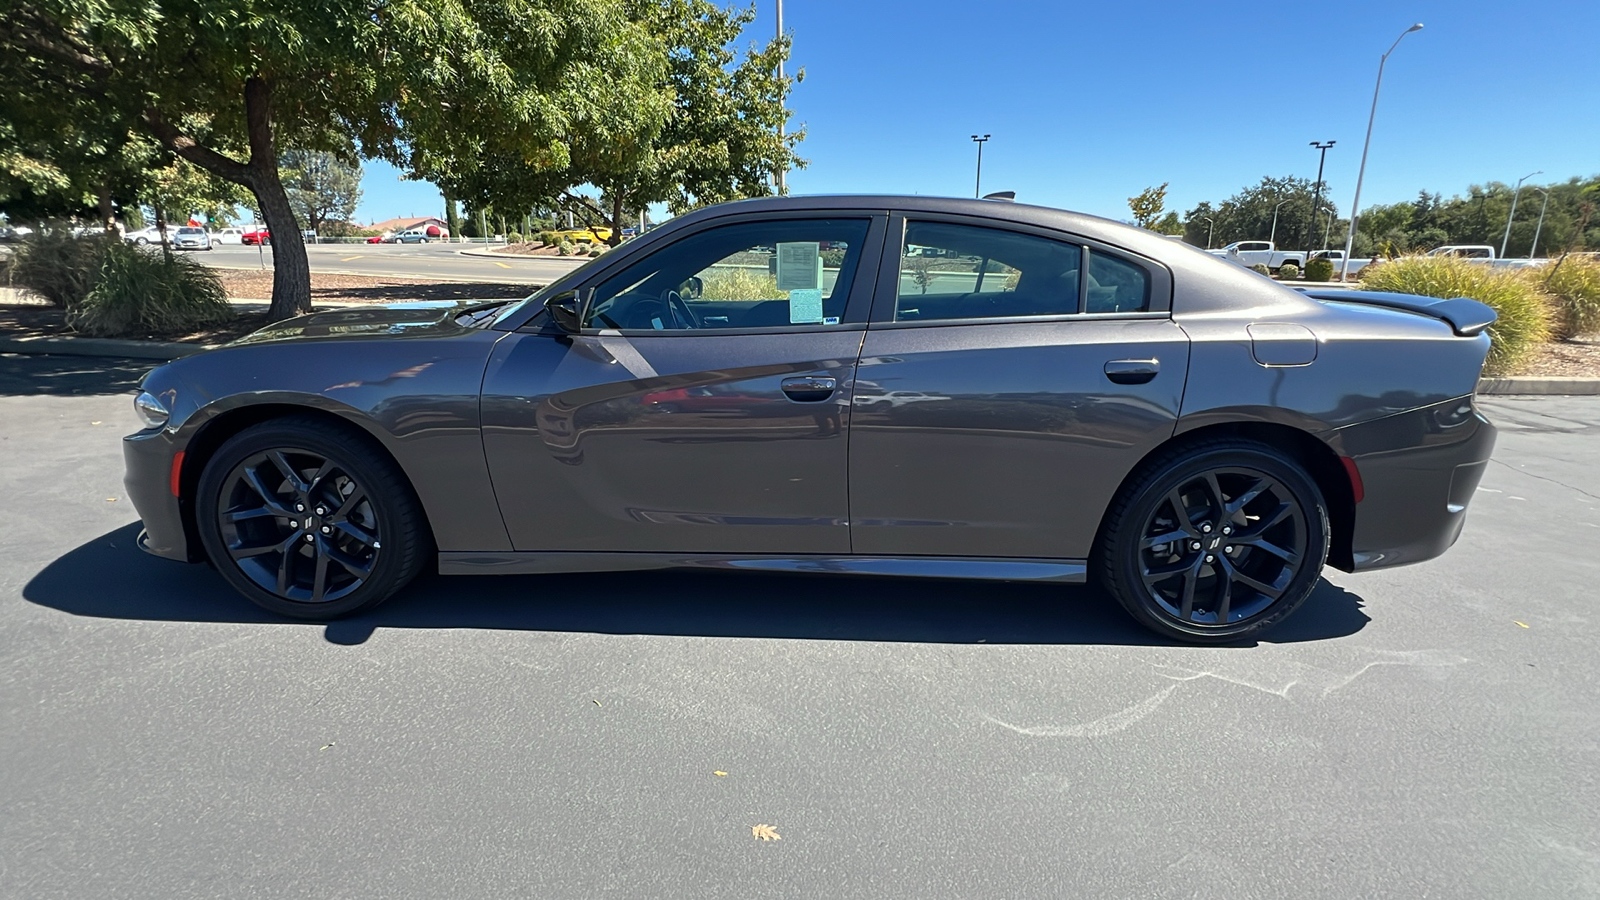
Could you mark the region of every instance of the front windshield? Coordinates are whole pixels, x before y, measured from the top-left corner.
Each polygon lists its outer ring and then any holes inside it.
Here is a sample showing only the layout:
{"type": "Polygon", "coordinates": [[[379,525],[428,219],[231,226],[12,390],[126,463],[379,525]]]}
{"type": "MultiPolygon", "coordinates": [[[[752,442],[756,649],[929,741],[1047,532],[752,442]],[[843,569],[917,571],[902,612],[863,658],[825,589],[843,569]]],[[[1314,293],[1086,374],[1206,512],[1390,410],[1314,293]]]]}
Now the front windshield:
{"type": "Polygon", "coordinates": [[[515,315],[521,310],[529,309],[531,303],[534,308],[541,307],[550,294],[553,285],[569,283],[576,276],[590,268],[606,257],[602,256],[590,259],[567,274],[555,279],[551,284],[540,287],[532,294],[520,301],[508,304],[500,310],[496,316],[484,323],[484,327],[493,327],[515,315]]]}

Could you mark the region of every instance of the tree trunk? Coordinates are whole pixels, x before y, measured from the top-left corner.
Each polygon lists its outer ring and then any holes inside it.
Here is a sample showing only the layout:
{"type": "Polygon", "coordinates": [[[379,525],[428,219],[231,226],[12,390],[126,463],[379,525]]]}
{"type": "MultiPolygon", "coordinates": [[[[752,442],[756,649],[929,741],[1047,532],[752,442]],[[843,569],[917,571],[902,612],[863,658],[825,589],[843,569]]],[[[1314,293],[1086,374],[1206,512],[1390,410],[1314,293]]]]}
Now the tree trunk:
{"type": "Polygon", "coordinates": [[[620,191],[616,191],[612,198],[612,231],[607,243],[613,248],[621,244],[622,238],[622,229],[624,202],[624,194],[620,191]]]}
{"type": "Polygon", "coordinates": [[[98,213],[103,227],[106,232],[112,234],[116,233],[116,225],[114,213],[113,200],[108,186],[103,181],[98,190],[98,213]]]}
{"type": "Polygon", "coordinates": [[[167,233],[167,224],[162,206],[158,203],[153,203],[152,207],[155,215],[159,241],[164,258],[171,259],[171,251],[167,233]]]}
{"type": "Polygon", "coordinates": [[[445,204],[446,224],[452,240],[458,240],[462,235],[461,222],[456,199],[446,190],[442,193],[445,204]]]}
{"type": "Polygon", "coordinates": [[[287,195],[275,168],[259,167],[255,185],[251,186],[269,233],[274,263],[273,291],[267,319],[276,322],[312,310],[309,280],[309,264],[304,242],[287,195]]]}

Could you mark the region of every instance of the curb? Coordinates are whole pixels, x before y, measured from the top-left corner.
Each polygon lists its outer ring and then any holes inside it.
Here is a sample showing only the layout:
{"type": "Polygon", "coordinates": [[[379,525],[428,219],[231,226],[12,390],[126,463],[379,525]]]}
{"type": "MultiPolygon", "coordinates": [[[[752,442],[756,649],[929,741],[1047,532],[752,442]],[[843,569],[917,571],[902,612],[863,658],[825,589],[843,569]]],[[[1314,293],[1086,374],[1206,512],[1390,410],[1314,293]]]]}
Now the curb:
{"type": "Polygon", "coordinates": [[[503,261],[544,262],[588,262],[591,257],[573,257],[523,256],[515,254],[498,253],[493,251],[472,249],[457,251],[458,255],[486,258],[503,261]]]}
{"type": "Polygon", "coordinates": [[[207,344],[71,337],[37,337],[28,338],[0,339],[0,353],[108,357],[166,361],[208,350],[221,345],[207,344]]]}
{"type": "Polygon", "coordinates": [[[1504,395],[1574,395],[1589,396],[1600,395],[1600,377],[1539,377],[1524,376],[1520,377],[1483,378],[1479,381],[1477,391],[1479,395],[1499,396],[1504,395]]]}

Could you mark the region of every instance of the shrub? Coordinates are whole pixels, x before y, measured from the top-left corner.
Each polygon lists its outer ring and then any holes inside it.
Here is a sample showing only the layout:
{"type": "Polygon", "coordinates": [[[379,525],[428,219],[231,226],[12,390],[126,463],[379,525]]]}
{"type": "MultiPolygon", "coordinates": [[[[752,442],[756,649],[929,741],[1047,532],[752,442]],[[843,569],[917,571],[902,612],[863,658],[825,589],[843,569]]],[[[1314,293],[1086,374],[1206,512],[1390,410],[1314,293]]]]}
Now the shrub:
{"type": "Polygon", "coordinates": [[[179,333],[225,321],[233,317],[224,287],[215,274],[192,258],[136,247],[118,241],[107,247],[93,285],[80,307],[68,311],[67,322],[78,331],[95,336],[114,336],[144,332],[179,333]]]}
{"type": "Polygon", "coordinates": [[[541,245],[546,246],[553,246],[557,243],[558,239],[554,231],[540,231],[537,238],[541,245]]]}
{"type": "Polygon", "coordinates": [[[732,267],[724,268],[719,267],[702,272],[702,300],[765,300],[787,298],[787,293],[778,291],[776,277],[763,271],[732,267]]]}
{"type": "Polygon", "coordinates": [[[512,232],[507,235],[507,243],[512,243],[519,244],[524,242],[524,238],[522,234],[517,232],[512,232]]]}
{"type": "Polygon", "coordinates": [[[1325,282],[1332,281],[1334,273],[1334,266],[1331,260],[1322,257],[1308,261],[1304,272],[1306,280],[1310,281],[1325,282]]]}
{"type": "Polygon", "coordinates": [[[105,254],[110,246],[121,243],[119,238],[103,234],[75,237],[65,230],[41,229],[17,246],[10,265],[10,277],[14,285],[38,294],[59,309],[71,309],[80,306],[91,290],[105,254]]]}
{"type": "Polygon", "coordinates": [[[1278,268],[1278,277],[1282,280],[1295,280],[1299,278],[1300,274],[1300,268],[1295,264],[1291,262],[1286,262],[1278,268]]]}
{"type": "Polygon", "coordinates": [[[1499,269],[1459,259],[1436,257],[1403,257],[1386,263],[1380,268],[1363,269],[1362,289],[1393,292],[1440,298],[1469,297],[1491,306],[1500,317],[1488,330],[1492,341],[1485,372],[1492,375],[1515,373],[1540,342],[1547,340],[1551,332],[1550,302],[1526,272],[1499,269]]]}
{"type": "Polygon", "coordinates": [[[1564,339],[1600,332],[1600,260],[1569,257],[1559,263],[1545,268],[1525,270],[1551,298],[1555,306],[1554,329],[1557,337],[1564,339]]]}
{"type": "Polygon", "coordinates": [[[588,256],[592,258],[601,256],[605,251],[603,245],[595,245],[588,251],[588,256]]]}
{"type": "Polygon", "coordinates": [[[1271,271],[1267,265],[1258,263],[1250,267],[1252,271],[1254,271],[1260,274],[1269,276],[1271,275],[1271,271]]]}
{"type": "Polygon", "coordinates": [[[557,246],[557,254],[561,256],[569,256],[574,254],[574,246],[569,242],[562,240],[557,246]]]}

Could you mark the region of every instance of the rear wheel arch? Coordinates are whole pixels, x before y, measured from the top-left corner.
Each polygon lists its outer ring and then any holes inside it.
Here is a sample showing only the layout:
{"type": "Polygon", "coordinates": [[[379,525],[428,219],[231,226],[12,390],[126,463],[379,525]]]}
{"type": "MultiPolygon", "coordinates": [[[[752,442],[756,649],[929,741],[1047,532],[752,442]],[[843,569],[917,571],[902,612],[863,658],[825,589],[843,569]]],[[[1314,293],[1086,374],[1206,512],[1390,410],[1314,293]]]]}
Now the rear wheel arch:
{"type": "Polygon", "coordinates": [[[1096,540],[1096,553],[1110,513],[1124,493],[1143,476],[1148,467],[1174,453],[1214,439],[1227,438],[1258,441],[1287,454],[1306,471],[1323,495],[1331,530],[1328,563],[1338,569],[1349,572],[1353,567],[1353,536],[1355,517],[1355,499],[1348,473],[1338,455],[1324,442],[1306,431],[1284,424],[1252,421],[1212,424],[1178,434],[1150,451],[1129,471],[1103,514],[1096,540]]]}
{"type": "MultiPolygon", "coordinates": [[[[263,403],[244,406],[222,412],[205,422],[185,446],[183,463],[179,475],[180,510],[191,560],[201,560],[206,558],[198,537],[195,500],[202,472],[220,447],[233,436],[257,424],[282,419],[295,419],[325,424],[343,431],[368,451],[380,456],[399,471],[415,496],[415,491],[403,466],[378,437],[356,422],[328,410],[288,403],[263,403]]],[[[432,539],[433,529],[419,497],[416,507],[423,516],[422,531],[432,539]]]]}

